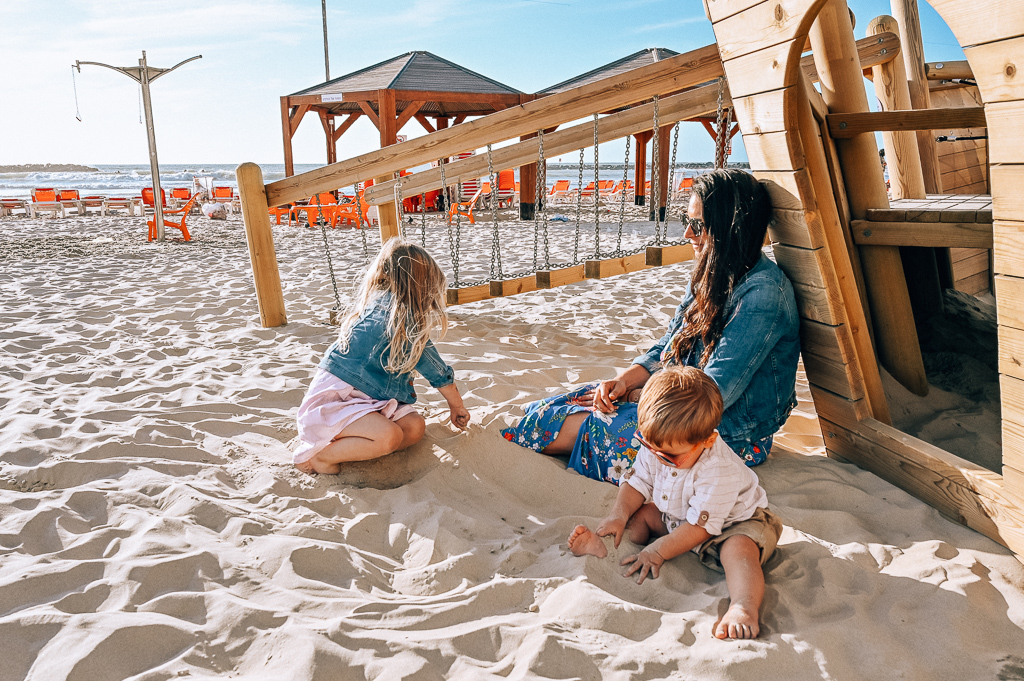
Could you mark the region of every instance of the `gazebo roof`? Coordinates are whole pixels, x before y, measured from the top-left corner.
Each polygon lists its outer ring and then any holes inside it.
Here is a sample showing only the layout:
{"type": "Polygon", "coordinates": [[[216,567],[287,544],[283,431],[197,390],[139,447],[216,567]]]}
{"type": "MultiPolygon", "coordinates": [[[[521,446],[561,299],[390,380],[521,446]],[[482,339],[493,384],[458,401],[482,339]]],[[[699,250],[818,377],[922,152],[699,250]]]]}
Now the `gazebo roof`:
{"type": "Polygon", "coordinates": [[[678,55],[675,51],[665,48],[648,48],[637,52],[610,63],[541,90],[536,94],[540,96],[551,95],[607,78],[678,55]]]}
{"type": "Polygon", "coordinates": [[[396,91],[396,108],[399,113],[412,101],[425,101],[418,110],[421,115],[455,115],[494,111],[493,103],[500,101],[505,106],[516,103],[522,92],[506,85],[425,51],[413,51],[289,95],[291,98],[320,97],[320,106],[335,114],[361,110],[357,100],[374,100],[378,90],[390,89],[396,91]]]}

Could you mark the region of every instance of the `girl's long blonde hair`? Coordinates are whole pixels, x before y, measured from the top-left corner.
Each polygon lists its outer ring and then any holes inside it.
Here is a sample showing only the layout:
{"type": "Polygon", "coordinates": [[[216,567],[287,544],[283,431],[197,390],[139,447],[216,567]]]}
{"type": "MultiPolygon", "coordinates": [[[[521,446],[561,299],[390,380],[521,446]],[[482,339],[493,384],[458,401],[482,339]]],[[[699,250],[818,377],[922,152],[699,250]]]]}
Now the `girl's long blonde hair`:
{"type": "Polygon", "coordinates": [[[355,299],[341,320],[338,345],[343,352],[348,350],[352,329],[363,313],[382,296],[390,293],[392,302],[389,312],[387,327],[389,342],[389,356],[384,369],[391,373],[407,373],[416,366],[435,327],[440,328],[439,337],[443,337],[448,327],[448,318],[445,305],[446,281],[443,271],[426,250],[410,242],[396,238],[388,241],[370,264],[355,299]]]}

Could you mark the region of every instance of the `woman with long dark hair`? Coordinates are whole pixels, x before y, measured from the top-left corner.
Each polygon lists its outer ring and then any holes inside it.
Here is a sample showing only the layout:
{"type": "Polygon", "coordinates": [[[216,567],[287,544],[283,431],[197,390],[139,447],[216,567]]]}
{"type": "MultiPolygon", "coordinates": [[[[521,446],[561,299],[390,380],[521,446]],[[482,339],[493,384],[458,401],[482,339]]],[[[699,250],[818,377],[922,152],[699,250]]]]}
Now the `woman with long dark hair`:
{"type": "Polygon", "coordinates": [[[613,378],[526,405],[524,419],[503,433],[508,440],[550,455],[570,455],[569,466],[585,476],[617,483],[634,459],[641,444],[636,437],[636,404],[649,377],[667,363],[700,367],[719,384],[725,408],[719,431],[723,440],[751,467],[766,460],[774,433],[782,426],[795,404],[795,379],[799,350],[799,322],[792,286],[787,277],[762,251],[772,208],[766,189],[751,174],[736,170],[718,170],[695,177],[688,211],[686,235],[694,246],[696,261],[691,282],[664,336],[651,348],[613,378]]]}

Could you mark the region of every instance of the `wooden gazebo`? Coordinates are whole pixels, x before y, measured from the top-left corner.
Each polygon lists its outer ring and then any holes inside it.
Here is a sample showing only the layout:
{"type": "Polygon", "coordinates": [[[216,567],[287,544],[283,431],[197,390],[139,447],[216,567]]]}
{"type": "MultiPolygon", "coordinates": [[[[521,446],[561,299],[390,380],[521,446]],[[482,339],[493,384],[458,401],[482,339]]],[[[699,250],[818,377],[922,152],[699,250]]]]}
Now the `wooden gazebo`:
{"type": "Polygon", "coordinates": [[[529,95],[425,51],[413,51],[280,98],[286,176],[295,175],[291,141],[305,113],[312,111],[318,114],[326,136],[328,165],[337,161],[337,140],[362,116],[369,118],[379,130],[381,147],[395,144],[402,128],[414,117],[429,133],[461,122],[468,117],[487,115],[534,98],[529,95]]]}

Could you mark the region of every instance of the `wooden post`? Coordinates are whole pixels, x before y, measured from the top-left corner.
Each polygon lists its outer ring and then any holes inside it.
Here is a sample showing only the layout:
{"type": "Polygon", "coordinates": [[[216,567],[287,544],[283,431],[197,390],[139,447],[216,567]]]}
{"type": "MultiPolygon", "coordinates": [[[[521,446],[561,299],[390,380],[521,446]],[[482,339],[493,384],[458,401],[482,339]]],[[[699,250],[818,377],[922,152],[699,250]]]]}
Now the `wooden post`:
{"type": "Polygon", "coordinates": [[[294,175],[294,166],[293,159],[292,142],[289,98],[285,96],[280,97],[281,107],[281,114],[284,154],[285,176],[290,177],[294,175]]]}
{"type": "MultiPolygon", "coordinates": [[[[910,131],[884,131],[882,135],[888,165],[892,199],[904,198],[925,199],[926,191],[916,134],[910,131]]],[[[924,319],[943,311],[942,289],[937,262],[937,249],[904,247],[900,249],[913,309],[924,319]]],[[[912,109],[904,61],[898,58],[872,67],[874,89],[883,111],[912,109]]],[[[868,36],[900,30],[892,16],[883,15],[871,20],[866,31],[868,36]]]]}
{"type": "MultiPolygon", "coordinates": [[[[538,163],[532,163],[519,167],[520,183],[520,220],[533,220],[535,216],[535,211],[539,208],[536,187],[538,168],[538,163]]],[[[521,136],[519,140],[524,141],[537,137],[536,133],[531,135],[521,136]]]]}
{"type": "Polygon", "coordinates": [[[267,328],[281,326],[287,323],[283,297],[262,173],[258,164],[246,162],[236,167],[236,174],[258,306],[262,326],[267,328]]]}
{"type": "MultiPolygon", "coordinates": [[[[904,62],[912,108],[917,109],[931,109],[929,89],[926,74],[920,20],[917,0],[890,0],[892,15],[898,24],[902,57],[904,62]]],[[[930,130],[916,131],[926,192],[932,194],[942,193],[941,179],[934,133],[930,130]]]]}
{"type": "MultiPolygon", "coordinates": [[[[666,209],[668,193],[672,189],[669,185],[669,173],[671,134],[672,126],[661,126],[658,131],[659,158],[657,159],[659,171],[658,193],[659,199],[659,211],[661,220],[666,220],[666,209]]],[[[648,218],[653,221],[655,218],[653,205],[648,218]]],[[[652,186],[652,196],[654,191],[652,186]]]]}
{"type": "MultiPolygon", "coordinates": [[[[381,149],[397,143],[397,121],[395,91],[388,89],[377,90],[378,96],[378,114],[381,149]]],[[[378,205],[379,226],[382,243],[400,236],[401,232],[398,222],[398,213],[394,201],[378,205]]],[[[385,175],[374,178],[375,183],[394,179],[394,175],[385,175]]]]}
{"type": "MultiPolygon", "coordinates": [[[[928,386],[899,251],[897,247],[861,246],[861,255],[876,336],[876,346],[882,363],[900,383],[917,395],[927,395],[928,386]]],[[[843,113],[869,111],[849,11],[844,0],[828,0],[823,6],[809,33],[824,100],[832,112],[843,113]]],[[[843,177],[853,180],[845,183],[851,216],[856,219],[865,219],[869,208],[888,208],[888,200],[873,134],[862,134],[851,138],[835,140],[843,177]]]]}
{"type": "Polygon", "coordinates": [[[634,135],[635,143],[635,170],[634,174],[635,194],[634,205],[645,205],[645,190],[646,174],[647,152],[646,145],[653,135],[650,131],[644,131],[634,135]]]}

